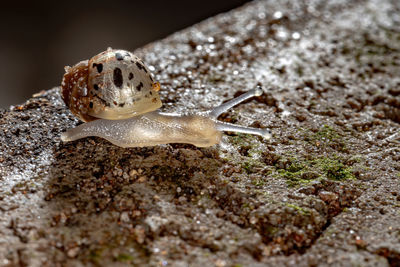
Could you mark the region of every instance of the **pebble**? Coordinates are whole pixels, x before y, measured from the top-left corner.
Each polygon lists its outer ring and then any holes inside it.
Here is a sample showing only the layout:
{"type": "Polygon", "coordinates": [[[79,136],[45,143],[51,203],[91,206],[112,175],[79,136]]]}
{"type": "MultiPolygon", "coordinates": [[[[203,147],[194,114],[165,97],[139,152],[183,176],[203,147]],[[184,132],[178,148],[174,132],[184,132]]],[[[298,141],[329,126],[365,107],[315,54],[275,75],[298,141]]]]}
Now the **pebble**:
{"type": "Polygon", "coordinates": [[[79,247],[75,247],[70,249],[67,251],[67,256],[71,258],[75,258],[78,254],[80,249],[79,247]]]}
{"type": "Polygon", "coordinates": [[[135,169],[133,169],[129,171],[129,176],[132,177],[136,176],[138,173],[139,172],[135,169]]]}
{"type": "Polygon", "coordinates": [[[130,220],[128,212],[122,212],[120,216],[120,221],[126,223],[128,223],[130,220]]]}
{"type": "Polygon", "coordinates": [[[327,191],[320,191],[318,194],[318,195],[321,199],[322,200],[326,202],[332,202],[338,199],[338,195],[334,193],[327,191]]]}

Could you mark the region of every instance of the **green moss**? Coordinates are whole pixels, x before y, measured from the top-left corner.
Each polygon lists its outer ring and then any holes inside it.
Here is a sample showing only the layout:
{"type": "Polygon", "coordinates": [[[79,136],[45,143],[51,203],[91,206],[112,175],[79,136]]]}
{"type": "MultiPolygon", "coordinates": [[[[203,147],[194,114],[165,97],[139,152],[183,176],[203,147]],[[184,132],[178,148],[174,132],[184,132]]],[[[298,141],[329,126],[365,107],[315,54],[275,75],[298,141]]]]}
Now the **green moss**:
{"type": "Polygon", "coordinates": [[[247,173],[251,173],[252,169],[252,166],[250,161],[244,161],[246,162],[242,162],[241,166],[247,173]]]}
{"type": "Polygon", "coordinates": [[[255,142],[254,141],[256,137],[253,135],[241,133],[237,133],[233,136],[229,136],[229,140],[233,145],[242,146],[249,146],[250,148],[255,145],[251,143],[255,142]]]}
{"type": "Polygon", "coordinates": [[[313,139],[321,141],[333,141],[339,139],[340,137],[336,131],[330,126],[326,125],[324,125],[314,134],[313,139]]]}
{"type": "Polygon", "coordinates": [[[315,146],[320,147],[324,147],[328,146],[335,149],[335,150],[342,151],[346,151],[347,149],[346,145],[342,137],[332,126],[324,125],[320,128],[319,128],[317,132],[311,132],[310,130],[306,131],[303,131],[303,134],[304,140],[315,146]]]}
{"type": "Polygon", "coordinates": [[[279,228],[277,227],[275,227],[271,225],[268,225],[264,227],[264,234],[267,236],[272,236],[276,234],[279,230],[279,228]]]}
{"type": "Polygon", "coordinates": [[[22,182],[20,182],[15,185],[14,184],[14,188],[21,188],[26,186],[26,182],[24,181],[22,182]]]}
{"type": "Polygon", "coordinates": [[[257,178],[257,179],[252,180],[252,184],[256,186],[261,186],[265,185],[265,181],[261,178],[257,178]]]}
{"type": "Polygon", "coordinates": [[[295,71],[299,77],[302,77],[304,75],[304,71],[302,65],[299,64],[295,66],[295,71]]]}
{"type": "Polygon", "coordinates": [[[244,160],[241,164],[241,166],[248,174],[257,172],[259,169],[263,168],[263,167],[265,164],[259,160],[248,157],[246,157],[245,162],[244,160]]]}
{"type": "Polygon", "coordinates": [[[108,238],[108,242],[101,245],[96,245],[90,248],[83,253],[79,256],[84,262],[90,261],[93,265],[98,266],[103,266],[104,260],[112,258],[115,261],[124,262],[130,264],[134,263],[135,260],[139,260],[139,262],[146,258],[148,258],[151,253],[146,245],[142,244],[138,244],[135,236],[131,235],[113,235],[108,238]],[[133,253],[127,253],[128,249],[133,249],[133,253]],[[119,254],[113,255],[112,251],[118,251],[119,254]]]}
{"type": "Polygon", "coordinates": [[[134,258],[131,255],[122,253],[118,255],[115,259],[116,261],[123,262],[128,262],[133,261],[134,258]]]}
{"type": "Polygon", "coordinates": [[[284,159],[279,162],[281,163],[277,166],[277,176],[280,177],[285,178],[289,186],[295,186],[301,184],[306,184],[310,182],[311,180],[306,179],[302,178],[304,177],[304,173],[309,170],[309,165],[308,167],[305,163],[307,162],[303,162],[293,159],[284,159]]]}
{"type": "Polygon", "coordinates": [[[229,136],[230,143],[238,147],[239,151],[242,156],[242,160],[239,164],[248,174],[252,173],[257,172],[265,167],[265,163],[261,161],[263,151],[260,148],[260,144],[256,136],[248,134],[239,133],[233,136],[229,136]]]}
{"type": "Polygon", "coordinates": [[[287,168],[287,171],[293,173],[295,173],[303,170],[307,167],[304,163],[296,161],[292,162],[287,168]]]}
{"type": "Polygon", "coordinates": [[[243,203],[241,207],[241,210],[244,212],[252,212],[250,211],[254,210],[254,206],[249,204],[250,203],[243,203]]]}
{"type": "Polygon", "coordinates": [[[310,211],[306,209],[301,207],[294,204],[289,203],[285,203],[287,207],[293,208],[294,209],[303,215],[308,215],[306,216],[310,215],[310,211]]]}
{"type": "Polygon", "coordinates": [[[264,152],[258,147],[260,146],[254,146],[248,150],[248,156],[251,157],[258,157],[264,152]]]}
{"type": "Polygon", "coordinates": [[[240,264],[237,263],[232,266],[233,267],[242,267],[244,265],[240,264]]]}
{"type": "Polygon", "coordinates": [[[102,253],[102,249],[94,249],[89,252],[89,257],[88,255],[89,260],[96,264],[99,264],[101,260],[102,253]]]}
{"type": "Polygon", "coordinates": [[[329,179],[334,180],[340,180],[353,179],[355,178],[351,171],[351,168],[347,167],[341,162],[335,159],[325,158],[321,158],[323,159],[316,160],[316,163],[319,168],[323,171],[325,176],[329,179]]]}
{"type": "MultiPolygon", "coordinates": [[[[351,165],[355,163],[360,163],[364,160],[363,159],[362,155],[355,155],[351,157],[350,158],[348,161],[351,165]]],[[[363,167],[366,168],[368,167],[363,167]]]]}
{"type": "Polygon", "coordinates": [[[250,206],[250,204],[248,203],[243,203],[242,205],[242,209],[249,208],[250,206]]]}
{"type": "Polygon", "coordinates": [[[277,163],[276,168],[275,176],[279,178],[283,178],[287,180],[287,184],[290,186],[297,186],[303,184],[307,184],[316,179],[328,179],[332,180],[341,181],[348,179],[353,179],[355,178],[351,171],[351,168],[345,165],[337,158],[329,158],[325,157],[316,159],[306,160],[291,159],[291,158],[281,160],[277,163]]]}

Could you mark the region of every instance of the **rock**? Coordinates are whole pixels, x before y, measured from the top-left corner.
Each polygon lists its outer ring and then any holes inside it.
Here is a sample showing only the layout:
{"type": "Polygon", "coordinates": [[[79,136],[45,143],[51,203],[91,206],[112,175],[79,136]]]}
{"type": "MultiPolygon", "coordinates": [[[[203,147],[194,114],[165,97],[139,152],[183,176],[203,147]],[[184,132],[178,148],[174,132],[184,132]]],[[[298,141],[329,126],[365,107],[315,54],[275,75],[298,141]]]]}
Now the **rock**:
{"type": "Polygon", "coordinates": [[[397,2],[388,0],[332,1],[254,1],[238,9],[217,16],[135,51],[147,64],[161,84],[162,110],[176,112],[205,110],[261,84],[266,94],[248,101],[219,117],[223,121],[270,128],[273,134],[271,142],[255,136],[226,133],[220,146],[200,148],[184,144],[171,144],[153,147],[123,149],[94,136],[69,143],[62,143],[59,134],[79,123],[62,102],[59,87],[36,94],[25,103],[0,112],[0,263],[9,266],[57,266],[116,265],[157,266],[164,263],[173,266],[199,266],[212,263],[219,266],[309,266],[324,263],[337,266],[394,266],[399,262],[398,233],[400,226],[399,196],[392,192],[400,192],[398,159],[400,151],[399,112],[400,34],[398,30],[397,2]]]}

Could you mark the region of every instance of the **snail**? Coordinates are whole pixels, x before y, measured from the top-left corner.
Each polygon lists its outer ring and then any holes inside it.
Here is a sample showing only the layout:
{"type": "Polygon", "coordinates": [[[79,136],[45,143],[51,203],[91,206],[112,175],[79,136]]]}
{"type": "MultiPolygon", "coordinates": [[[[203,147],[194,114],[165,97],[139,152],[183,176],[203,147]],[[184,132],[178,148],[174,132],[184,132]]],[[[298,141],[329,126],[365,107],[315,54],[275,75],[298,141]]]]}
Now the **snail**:
{"type": "Polygon", "coordinates": [[[85,123],[68,130],[61,135],[62,141],[67,142],[90,136],[95,136],[103,138],[120,147],[140,147],[171,143],[188,143],[200,147],[208,147],[220,142],[223,131],[228,131],[259,135],[267,139],[271,137],[270,132],[266,129],[251,128],[218,121],[218,116],[238,104],[254,96],[260,96],[263,92],[260,87],[251,90],[221,105],[210,110],[193,114],[181,114],[165,113],[158,111],[162,104],[159,96],[160,84],[154,81],[152,75],[149,70],[139,58],[127,51],[108,48],[107,50],[87,60],[82,61],[71,67],[66,67],[62,82],[62,98],[72,113],[85,123]]]}

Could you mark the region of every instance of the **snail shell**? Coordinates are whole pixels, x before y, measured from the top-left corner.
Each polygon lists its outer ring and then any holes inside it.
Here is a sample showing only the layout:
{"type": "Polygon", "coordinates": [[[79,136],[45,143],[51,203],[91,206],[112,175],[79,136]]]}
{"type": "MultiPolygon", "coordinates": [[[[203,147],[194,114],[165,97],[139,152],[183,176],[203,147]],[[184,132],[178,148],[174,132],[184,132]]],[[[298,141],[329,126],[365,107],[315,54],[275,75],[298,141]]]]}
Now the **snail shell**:
{"type": "Polygon", "coordinates": [[[78,63],[72,67],[65,67],[66,72],[63,77],[62,84],[62,98],[71,111],[73,113],[82,120],[86,122],[98,119],[99,118],[111,120],[125,119],[158,109],[162,104],[158,92],[160,88],[159,83],[154,81],[149,70],[138,57],[127,51],[123,50],[115,50],[110,48],[105,51],[93,57],[89,60],[85,60],[78,63]]]}

